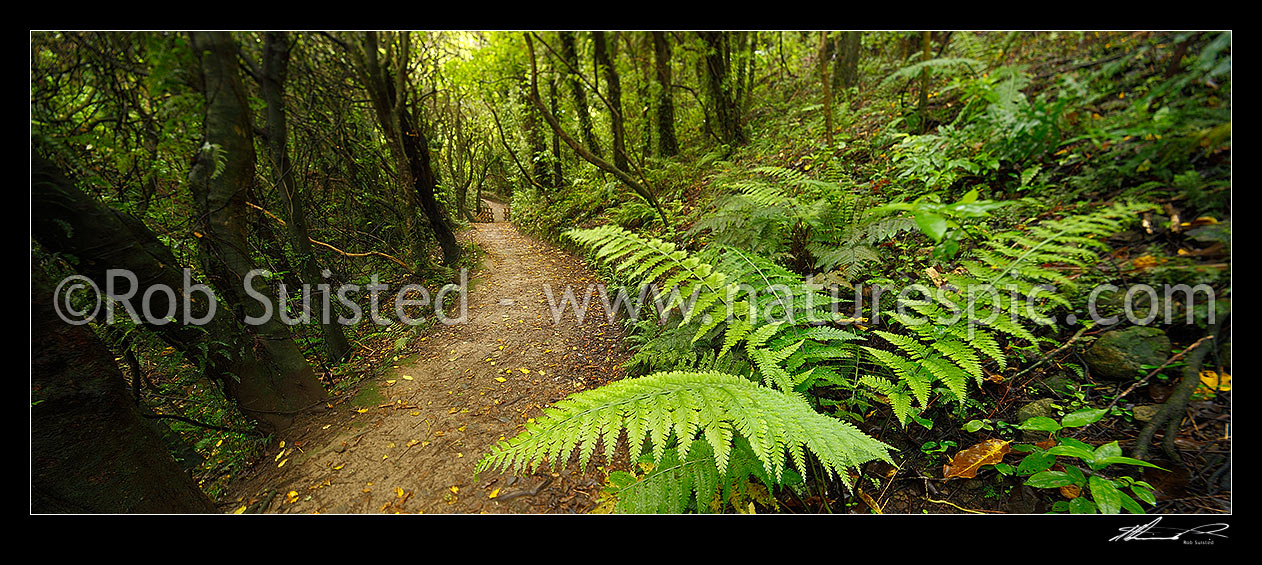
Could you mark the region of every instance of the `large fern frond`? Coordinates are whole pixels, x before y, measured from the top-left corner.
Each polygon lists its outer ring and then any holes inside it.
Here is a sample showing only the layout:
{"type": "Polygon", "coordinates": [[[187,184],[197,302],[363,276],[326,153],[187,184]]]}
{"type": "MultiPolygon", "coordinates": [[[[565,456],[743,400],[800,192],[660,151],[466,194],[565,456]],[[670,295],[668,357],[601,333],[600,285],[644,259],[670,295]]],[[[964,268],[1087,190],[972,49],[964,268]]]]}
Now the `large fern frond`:
{"type": "Polygon", "coordinates": [[[632,461],[637,458],[646,442],[652,450],[655,462],[660,465],[668,449],[676,449],[680,458],[686,460],[694,439],[704,439],[713,450],[716,470],[726,472],[734,437],[744,437],[768,476],[780,481],[788,460],[799,472],[804,472],[806,452],[814,455],[828,475],[838,477],[848,486],[851,481],[845,470],[875,459],[889,461],[889,446],[868,436],[851,425],[816,412],[801,396],[764,387],[741,377],[720,373],[669,372],[618,381],[600,388],[574,394],[545,410],[545,414],[521,434],[497,445],[479,463],[476,470],[507,469],[533,471],[546,461],[561,468],[576,451],[580,467],[585,468],[600,443],[608,459],[621,433],[626,435],[632,461]]]}

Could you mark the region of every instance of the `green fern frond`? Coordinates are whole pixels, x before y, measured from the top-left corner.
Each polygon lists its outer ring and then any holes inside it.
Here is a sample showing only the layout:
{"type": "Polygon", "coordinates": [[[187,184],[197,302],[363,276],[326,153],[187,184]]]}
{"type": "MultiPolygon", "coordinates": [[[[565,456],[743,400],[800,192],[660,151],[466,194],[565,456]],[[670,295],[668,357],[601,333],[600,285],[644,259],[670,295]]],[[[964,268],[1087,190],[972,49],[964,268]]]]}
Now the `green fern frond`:
{"type": "Polygon", "coordinates": [[[728,460],[719,465],[709,442],[696,439],[685,457],[669,449],[661,462],[641,479],[623,471],[612,473],[609,481],[612,487],[605,490],[618,500],[614,512],[633,514],[676,514],[686,512],[691,506],[699,513],[709,513],[722,510],[724,502],[746,493],[751,477],[763,483],[769,490],[774,484],[744,438],[735,438],[728,460]]]}
{"type": "Polygon", "coordinates": [[[849,424],[815,412],[803,398],[758,385],[740,377],[719,373],[669,372],[614,382],[601,388],[577,393],[557,403],[520,435],[498,444],[478,463],[477,472],[492,469],[534,472],[545,460],[563,468],[571,455],[578,452],[580,468],[585,468],[598,443],[602,444],[605,455],[610,458],[618,433],[625,432],[633,460],[638,456],[646,436],[659,466],[667,450],[703,437],[714,451],[717,470],[723,473],[732,448],[731,438],[736,435],[745,438],[767,474],[779,481],[784,471],[786,456],[799,472],[804,470],[806,451],[814,455],[829,475],[838,477],[848,485],[850,480],[844,470],[875,459],[889,461],[888,446],[866,435],[849,424]]]}

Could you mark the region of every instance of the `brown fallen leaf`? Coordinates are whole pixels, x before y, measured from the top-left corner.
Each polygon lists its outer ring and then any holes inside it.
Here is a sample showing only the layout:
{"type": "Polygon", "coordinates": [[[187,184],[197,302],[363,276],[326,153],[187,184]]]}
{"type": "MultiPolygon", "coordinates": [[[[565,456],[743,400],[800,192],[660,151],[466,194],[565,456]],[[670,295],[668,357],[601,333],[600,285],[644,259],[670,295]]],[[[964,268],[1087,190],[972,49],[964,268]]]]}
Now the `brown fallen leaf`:
{"type": "Polygon", "coordinates": [[[1070,484],[1059,487],[1060,493],[1068,499],[1073,499],[1079,497],[1081,493],[1081,489],[1078,486],[1070,484]]]}
{"type": "Polygon", "coordinates": [[[861,489],[859,489],[858,494],[871,510],[878,514],[883,514],[882,510],[875,500],[861,489]]]}
{"type": "Polygon", "coordinates": [[[987,465],[991,465],[1002,462],[1003,456],[1009,452],[1009,442],[997,439],[989,439],[961,451],[957,453],[943,469],[944,477],[948,479],[957,477],[962,478],[974,478],[981,467],[987,465]]]}

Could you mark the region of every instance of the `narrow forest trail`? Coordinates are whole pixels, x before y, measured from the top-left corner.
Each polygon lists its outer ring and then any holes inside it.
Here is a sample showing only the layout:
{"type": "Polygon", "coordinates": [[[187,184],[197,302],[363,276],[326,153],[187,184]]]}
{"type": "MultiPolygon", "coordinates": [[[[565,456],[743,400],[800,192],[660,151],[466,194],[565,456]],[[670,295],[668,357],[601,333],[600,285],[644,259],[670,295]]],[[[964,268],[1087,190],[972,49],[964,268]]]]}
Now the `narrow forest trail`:
{"type": "Polygon", "coordinates": [[[268,447],[267,454],[237,479],[222,502],[225,512],[248,506],[250,512],[314,513],[374,513],[585,512],[594,507],[604,478],[595,465],[581,476],[574,468],[557,474],[545,471],[521,478],[489,471],[473,482],[475,464],[498,440],[516,435],[541,409],[573,392],[617,378],[627,353],[620,324],[607,322],[597,298],[590,313],[581,324],[569,310],[556,325],[543,286],[550,283],[557,301],[568,284],[579,294],[597,279],[579,257],[522,234],[511,223],[475,223],[468,234],[486,251],[483,266],[470,276],[467,323],[432,328],[411,352],[413,360],[359,384],[357,389],[336,397],[330,410],[302,418],[268,447]]]}

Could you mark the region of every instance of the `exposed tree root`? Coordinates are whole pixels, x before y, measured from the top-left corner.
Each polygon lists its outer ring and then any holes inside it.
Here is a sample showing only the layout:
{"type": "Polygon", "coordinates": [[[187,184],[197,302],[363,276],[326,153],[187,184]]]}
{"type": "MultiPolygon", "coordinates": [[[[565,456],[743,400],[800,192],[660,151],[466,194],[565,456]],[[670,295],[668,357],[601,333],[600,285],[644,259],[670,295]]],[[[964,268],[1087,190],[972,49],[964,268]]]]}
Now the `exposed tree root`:
{"type": "Polygon", "coordinates": [[[1159,427],[1165,425],[1162,447],[1164,454],[1171,460],[1182,466],[1187,466],[1176,449],[1174,441],[1191,397],[1200,383],[1200,370],[1206,355],[1217,348],[1217,336],[1222,325],[1221,322],[1210,327],[1210,335],[1213,339],[1198,341],[1188,353],[1182,376],[1174,391],[1154,416],[1141,431],[1132,450],[1132,457],[1139,459],[1146,459],[1152,438],[1159,427]]]}

